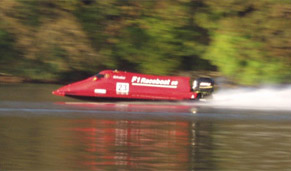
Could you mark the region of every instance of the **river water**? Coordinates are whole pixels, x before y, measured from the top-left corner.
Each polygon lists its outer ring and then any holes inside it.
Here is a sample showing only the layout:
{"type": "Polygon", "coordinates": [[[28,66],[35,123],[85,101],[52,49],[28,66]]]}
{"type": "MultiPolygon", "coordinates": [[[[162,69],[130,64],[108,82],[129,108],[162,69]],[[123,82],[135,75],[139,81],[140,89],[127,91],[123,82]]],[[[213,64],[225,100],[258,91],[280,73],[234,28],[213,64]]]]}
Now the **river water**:
{"type": "Polygon", "coordinates": [[[291,170],[291,112],[287,110],[263,110],[226,108],[225,103],[223,107],[213,107],[204,103],[186,102],[87,102],[63,97],[58,97],[51,95],[51,91],[59,87],[58,85],[36,84],[0,84],[0,170],[203,170],[291,170]]]}

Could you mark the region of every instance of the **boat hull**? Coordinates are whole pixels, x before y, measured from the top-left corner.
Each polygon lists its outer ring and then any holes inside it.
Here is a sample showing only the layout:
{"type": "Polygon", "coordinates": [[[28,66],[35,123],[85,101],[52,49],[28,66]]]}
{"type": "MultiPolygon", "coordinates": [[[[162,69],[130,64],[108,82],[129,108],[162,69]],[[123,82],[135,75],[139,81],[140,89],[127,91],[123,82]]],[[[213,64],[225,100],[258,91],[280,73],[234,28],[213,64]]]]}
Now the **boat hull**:
{"type": "Polygon", "coordinates": [[[173,76],[158,76],[118,71],[106,70],[94,76],[88,78],[84,80],[73,83],[62,87],[52,92],[54,95],[74,97],[75,98],[99,99],[103,99],[136,100],[185,100],[194,99],[197,97],[197,93],[191,91],[191,88],[189,84],[190,79],[189,77],[173,76]]]}

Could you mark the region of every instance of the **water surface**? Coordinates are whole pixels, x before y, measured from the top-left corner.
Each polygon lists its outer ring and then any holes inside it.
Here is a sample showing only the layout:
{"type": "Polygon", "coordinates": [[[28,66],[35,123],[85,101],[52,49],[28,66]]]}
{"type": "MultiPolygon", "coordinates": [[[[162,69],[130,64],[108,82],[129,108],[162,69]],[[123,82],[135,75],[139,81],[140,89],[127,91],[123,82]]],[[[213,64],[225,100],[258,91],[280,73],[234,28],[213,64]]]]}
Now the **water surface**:
{"type": "Polygon", "coordinates": [[[0,84],[0,170],[203,170],[291,170],[291,113],[284,111],[272,111],[238,110],[211,107],[190,102],[85,102],[51,95],[51,91],[57,88],[57,85],[38,84],[0,84]]]}

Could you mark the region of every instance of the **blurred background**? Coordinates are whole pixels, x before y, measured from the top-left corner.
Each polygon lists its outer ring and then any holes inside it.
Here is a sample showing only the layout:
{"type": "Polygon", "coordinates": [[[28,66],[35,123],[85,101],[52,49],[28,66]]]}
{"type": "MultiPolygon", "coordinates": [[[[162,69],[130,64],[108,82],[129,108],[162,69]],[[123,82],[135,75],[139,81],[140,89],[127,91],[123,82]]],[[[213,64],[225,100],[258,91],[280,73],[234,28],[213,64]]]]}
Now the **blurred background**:
{"type": "Polygon", "coordinates": [[[192,72],[214,72],[238,84],[250,85],[268,83],[291,83],[291,0],[285,0],[192,0],[82,0],[0,0],[0,78],[4,81],[11,77],[16,78],[20,81],[24,80],[46,82],[66,82],[78,80],[96,73],[104,69],[117,69],[150,74],[167,75],[174,75],[192,72]]]}

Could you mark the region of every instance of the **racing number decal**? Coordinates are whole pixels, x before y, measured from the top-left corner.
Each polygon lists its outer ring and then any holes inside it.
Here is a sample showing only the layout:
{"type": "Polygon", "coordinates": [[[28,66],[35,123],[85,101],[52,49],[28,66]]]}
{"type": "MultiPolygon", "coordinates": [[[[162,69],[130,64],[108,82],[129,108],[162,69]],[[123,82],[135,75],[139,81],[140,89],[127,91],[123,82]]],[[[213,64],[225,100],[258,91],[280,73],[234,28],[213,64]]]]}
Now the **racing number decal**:
{"type": "Polygon", "coordinates": [[[129,83],[118,83],[120,82],[116,83],[116,93],[119,94],[126,94],[126,96],[129,92],[129,83]]]}

